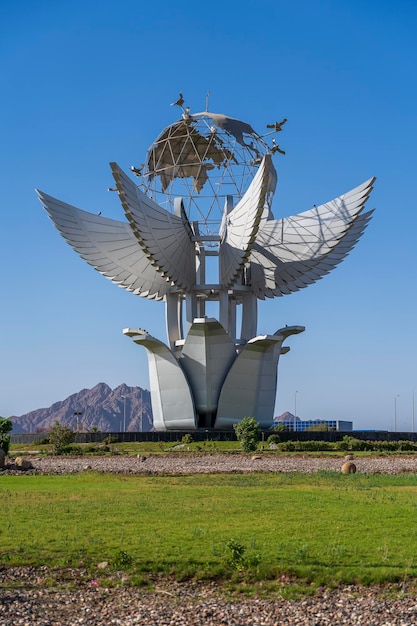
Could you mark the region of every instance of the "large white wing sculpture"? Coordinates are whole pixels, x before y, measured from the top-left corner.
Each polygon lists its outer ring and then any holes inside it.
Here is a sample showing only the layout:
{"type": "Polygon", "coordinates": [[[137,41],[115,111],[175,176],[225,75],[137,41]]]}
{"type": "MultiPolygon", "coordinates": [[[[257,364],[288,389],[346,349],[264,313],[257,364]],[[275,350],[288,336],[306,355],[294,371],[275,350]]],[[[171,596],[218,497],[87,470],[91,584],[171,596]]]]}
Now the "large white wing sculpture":
{"type": "Polygon", "coordinates": [[[184,211],[178,216],[164,209],[143,193],[119,167],[116,163],[111,163],[112,172],[115,179],[120,199],[132,229],[145,253],[161,274],[167,277],[179,288],[189,292],[195,283],[195,269],[194,246],[192,239],[192,230],[184,211]]]}
{"type": "Polygon", "coordinates": [[[248,258],[257,236],[260,222],[264,209],[270,176],[271,162],[271,155],[265,155],[253,180],[246,193],[236,206],[229,212],[227,204],[220,231],[221,241],[219,247],[219,267],[221,284],[225,287],[230,287],[236,282],[248,258]]]}
{"type": "Polygon", "coordinates": [[[250,285],[258,298],[282,296],[299,290],[315,282],[331,271],[346,257],[356,244],[363,233],[371,217],[373,210],[363,214],[363,210],[372,190],[375,177],[360,186],[332,201],[298,215],[278,220],[267,220],[259,231],[250,256],[250,285]]]}
{"type": "MultiPolygon", "coordinates": [[[[254,152],[259,166],[245,193],[236,197],[226,195],[222,221],[217,235],[200,233],[199,221],[189,221],[181,197],[175,198],[172,211],[165,209],[136,185],[116,163],[110,164],[127,221],[121,222],[83,211],[38,190],[39,198],[60,233],[79,255],[102,274],[121,287],[140,296],[165,302],[168,346],[141,329],[124,332],[148,351],[151,394],[156,428],[160,430],[229,428],[250,412],[264,429],[272,424],[277,382],[278,358],[290,349],[282,343],[288,338],[303,331],[303,326],[284,327],[274,334],[258,335],[257,301],[287,295],[308,286],[330,272],[349,254],[367,227],[373,211],[365,211],[365,206],[373,187],[375,177],[332,201],[293,216],[275,220],[270,208],[278,177],[271,160],[278,144],[261,154],[259,146],[267,146],[250,126],[236,120],[208,113],[191,116],[184,110],[183,120],[164,130],[151,153],[161,166],[168,158],[169,170],[161,173],[167,185],[176,177],[194,176],[194,188],[199,194],[210,171],[221,166],[224,158],[238,165],[237,153],[223,147],[224,140],[216,139],[219,128],[235,137],[238,145],[254,152]],[[206,260],[214,255],[218,261],[218,279],[207,281],[206,260]],[[209,300],[219,302],[219,320],[206,316],[206,304],[209,300]],[[199,134],[196,119],[200,116],[209,122],[209,133],[199,134]],[[238,331],[237,307],[242,306],[238,331]],[[225,130],[224,120],[234,123],[225,130]],[[253,139],[246,144],[247,134],[253,139]]],[[[278,132],[285,121],[271,126],[278,132]]],[[[149,171],[150,180],[157,174],[149,171]]]]}
{"type": "Polygon", "coordinates": [[[37,190],[39,198],[57,229],[78,254],[97,270],[115,283],[127,290],[147,298],[161,300],[165,297],[170,288],[170,283],[155,269],[143,250],[138,244],[137,239],[128,224],[89,213],[65,203],[37,190]]]}

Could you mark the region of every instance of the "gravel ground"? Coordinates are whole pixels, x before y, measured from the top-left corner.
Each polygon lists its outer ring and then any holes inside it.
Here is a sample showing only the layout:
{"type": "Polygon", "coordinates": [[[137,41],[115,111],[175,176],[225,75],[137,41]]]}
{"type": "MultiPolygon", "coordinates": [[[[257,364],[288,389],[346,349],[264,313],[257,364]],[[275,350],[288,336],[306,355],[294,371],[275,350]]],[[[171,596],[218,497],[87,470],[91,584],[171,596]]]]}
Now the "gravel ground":
{"type": "Polygon", "coordinates": [[[203,588],[192,583],[174,583],[158,586],[151,592],[138,588],[96,588],[91,583],[80,585],[74,590],[62,590],[50,588],[21,588],[13,590],[0,591],[0,622],[2,626],[45,626],[106,625],[115,624],[123,626],[140,625],[158,625],[162,626],[199,625],[216,626],[225,625],[273,625],[322,626],[326,625],[411,626],[417,624],[417,601],[415,597],[388,597],[379,590],[349,586],[332,591],[324,590],[313,596],[304,596],[296,601],[285,600],[281,597],[270,598],[230,599],[224,598],[212,584],[203,588]]]}
{"type": "MultiPolygon", "coordinates": [[[[160,626],[199,625],[215,626],[230,625],[323,626],[327,625],[410,626],[417,624],[417,597],[405,588],[401,594],[395,587],[373,588],[360,588],[352,586],[330,590],[323,589],[313,596],[290,601],[278,596],[265,598],[255,597],[249,599],[225,598],[214,584],[180,583],[164,580],[157,581],[153,590],[120,586],[112,588],[101,588],[94,579],[86,582],[80,571],[62,572],[63,580],[72,579],[71,590],[64,586],[48,587],[43,584],[49,574],[47,568],[4,568],[0,569],[0,626],[40,626],[113,625],[126,626],[155,624],[160,626]]],[[[168,456],[131,457],[125,456],[76,458],[66,457],[30,457],[34,471],[49,474],[95,471],[135,474],[177,474],[227,472],[312,472],[320,470],[340,470],[344,459],[333,457],[246,455],[187,455],[173,454],[168,456]]],[[[358,473],[388,473],[417,472],[417,458],[411,456],[354,458],[358,473]]],[[[4,473],[18,473],[10,459],[4,473]]]]}
{"type": "MultiPolygon", "coordinates": [[[[61,456],[62,457],[45,456],[31,457],[30,460],[35,470],[49,474],[73,473],[89,470],[94,471],[133,474],[173,474],[218,473],[283,472],[292,472],[297,471],[309,473],[321,470],[329,470],[340,471],[344,459],[340,457],[313,457],[306,455],[289,456],[262,454],[257,455],[229,454],[204,454],[200,455],[173,453],[169,455],[131,456],[126,455],[77,457],[61,456]]],[[[394,474],[406,472],[417,472],[417,456],[387,456],[383,457],[360,457],[353,460],[359,473],[381,473],[394,474]]]]}

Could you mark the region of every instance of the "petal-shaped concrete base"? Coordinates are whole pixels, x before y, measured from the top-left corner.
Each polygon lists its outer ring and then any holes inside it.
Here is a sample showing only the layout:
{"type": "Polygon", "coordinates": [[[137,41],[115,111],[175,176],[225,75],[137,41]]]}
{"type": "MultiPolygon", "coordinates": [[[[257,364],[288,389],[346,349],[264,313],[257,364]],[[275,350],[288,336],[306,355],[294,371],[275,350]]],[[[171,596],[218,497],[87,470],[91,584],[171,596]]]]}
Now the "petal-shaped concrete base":
{"type": "Polygon", "coordinates": [[[273,335],[257,337],[251,340],[244,346],[233,365],[225,381],[220,395],[215,428],[230,428],[233,424],[238,422],[245,417],[254,417],[262,428],[268,428],[272,425],[277,383],[277,368],[281,345],[284,337],[273,335]]]}
{"type": "Polygon", "coordinates": [[[234,424],[246,417],[254,417],[262,428],[270,428],[272,424],[277,387],[277,369],[280,354],[289,351],[281,345],[287,337],[305,331],[303,326],[292,326],[280,329],[273,335],[260,336],[250,340],[243,348],[231,368],[223,385],[218,404],[217,417],[215,423],[215,428],[229,428],[234,424]]]}
{"type": "Polygon", "coordinates": [[[195,318],[186,338],[181,355],[180,362],[187,376],[193,394],[196,410],[200,417],[200,426],[214,426],[206,421],[203,416],[213,416],[216,411],[220,391],[228,371],[236,357],[236,350],[234,344],[220,323],[215,318],[195,318]]]}
{"type": "Polygon", "coordinates": [[[187,379],[178,361],[170,349],[162,342],[142,330],[125,329],[122,333],[131,337],[134,342],[145,347],[148,355],[150,387],[154,426],[156,430],[195,430],[197,426],[193,398],[187,379]]]}

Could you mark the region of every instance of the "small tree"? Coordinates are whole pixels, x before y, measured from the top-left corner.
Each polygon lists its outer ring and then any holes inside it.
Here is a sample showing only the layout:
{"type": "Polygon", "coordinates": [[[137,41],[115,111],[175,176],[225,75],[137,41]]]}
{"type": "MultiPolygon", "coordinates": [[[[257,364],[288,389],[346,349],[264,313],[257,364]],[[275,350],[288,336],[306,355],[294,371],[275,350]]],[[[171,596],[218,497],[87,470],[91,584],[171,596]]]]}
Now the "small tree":
{"type": "Polygon", "coordinates": [[[10,444],[10,436],[8,433],[12,431],[13,426],[12,421],[8,418],[0,417],[0,449],[2,449],[7,456],[10,444]]]}
{"type": "Polygon", "coordinates": [[[245,417],[238,423],[233,425],[236,435],[236,436],[242,447],[244,452],[248,453],[256,450],[260,439],[260,432],[259,425],[254,417],[245,417]]]}
{"type": "Polygon", "coordinates": [[[53,453],[57,455],[61,454],[66,446],[70,445],[74,441],[75,437],[75,433],[67,426],[62,425],[59,421],[55,421],[49,432],[49,440],[53,447],[53,453]]]}
{"type": "Polygon", "coordinates": [[[319,424],[315,424],[305,429],[306,431],[311,432],[325,432],[329,431],[329,428],[327,424],[325,423],[321,423],[319,424]]]}
{"type": "Polygon", "coordinates": [[[288,430],[288,429],[284,422],[279,422],[281,423],[277,423],[273,428],[273,431],[276,432],[284,432],[288,430]]]}

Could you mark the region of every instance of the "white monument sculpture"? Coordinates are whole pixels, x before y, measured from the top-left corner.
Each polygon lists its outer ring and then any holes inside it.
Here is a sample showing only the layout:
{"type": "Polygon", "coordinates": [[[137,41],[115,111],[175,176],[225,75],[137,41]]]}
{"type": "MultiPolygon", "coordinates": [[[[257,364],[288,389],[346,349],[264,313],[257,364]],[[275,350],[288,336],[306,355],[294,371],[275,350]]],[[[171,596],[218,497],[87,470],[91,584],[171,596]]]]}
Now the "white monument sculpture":
{"type": "Polygon", "coordinates": [[[38,191],[39,198],[60,233],[81,257],[113,282],[136,295],[165,302],[167,333],[167,345],[141,329],[124,329],[124,333],[147,350],[154,425],[157,430],[192,430],[202,428],[229,428],[246,416],[253,416],[263,428],[271,427],[277,388],[277,370],[279,357],[290,349],[282,344],[291,335],[305,331],[303,326],[286,326],[271,334],[257,335],[257,301],[290,294],[319,280],[345,258],[358,241],[371,217],[373,211],[363,212],[375,177],[336,199],[294,216],[274,220],[272,202],[277,182],[277,172],[271,160],[274,154],[283,152],[274,138],[287,120],[267,125],[267,132],[261,136],[247,123],[207,111],[191,114],[181,95],[175,104],[183,109],[181,118],[163,130],[149,149],[144,164],[130,169],[140,180],[140,187],[114,163],[110,164],[127,222],[121,222],[83,211],[38,191]],[[218,302],[218,319],[206,316],[209,301],[218,302]],[[217,260],[216,276],[209,275],[211,257],[217,260]]]}

